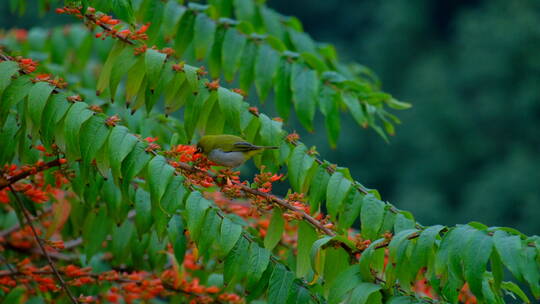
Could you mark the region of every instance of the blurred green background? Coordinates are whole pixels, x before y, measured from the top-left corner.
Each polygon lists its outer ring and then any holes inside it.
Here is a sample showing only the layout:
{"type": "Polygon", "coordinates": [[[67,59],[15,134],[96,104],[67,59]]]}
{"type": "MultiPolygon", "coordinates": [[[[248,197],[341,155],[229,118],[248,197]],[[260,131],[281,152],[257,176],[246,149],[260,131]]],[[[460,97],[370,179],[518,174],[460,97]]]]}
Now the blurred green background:
{"type": "MultiPolygon", "coordinates": [[[[372,69],[382,80],[384,90],[414,105],[413,109],[397,113],[403,122],[397,129],[397,133],[387,145],[373,130],[362,130],[345,114],[340,141],[337,150],[329,150],[322,121],[315,134],[308,134],[292,121],[285,129],[299,131],[304,142],[318,147],[323,158],[350,168],[354,177],[365,185],[379,190],[384,198],[402,209],[410,210],[422,224],[453,224],[479,221],[491,226],[511,226],[529,234],[540,234],[540,1],[534,0],[387,0],[383,1],[365,0],[269,0],[267,4],[283,14],[297,16],[304,24],[305,29],[318,41],[329,42],[336,45],[342,60],[358,62],[372,69]]],[[[6,29],[39,25],[45,27],[74,20],[65,16],[49,15],[42,19],[31,5],[27,14],[21,18],[9,13],[8,1],[0,1],[0,28],[6,29]]]]}

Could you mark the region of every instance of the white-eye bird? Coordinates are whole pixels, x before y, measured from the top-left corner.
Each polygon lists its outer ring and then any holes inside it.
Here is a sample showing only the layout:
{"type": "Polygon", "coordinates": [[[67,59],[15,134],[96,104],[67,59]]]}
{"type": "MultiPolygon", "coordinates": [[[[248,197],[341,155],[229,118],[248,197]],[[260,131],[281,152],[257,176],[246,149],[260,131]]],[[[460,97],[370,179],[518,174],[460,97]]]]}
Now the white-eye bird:
{"type": "Polygon", "coordinates": [[[279,149],[275,146],[258,146],[250,143],[240,137],[232,135],[227,135],[207,135],[202,137],[197,144],[197,149],[208,157],[209,160],[219,165],[229,167],[238,167],[250,158],[258,153],[260,153],[266,149],[279,149]]]}

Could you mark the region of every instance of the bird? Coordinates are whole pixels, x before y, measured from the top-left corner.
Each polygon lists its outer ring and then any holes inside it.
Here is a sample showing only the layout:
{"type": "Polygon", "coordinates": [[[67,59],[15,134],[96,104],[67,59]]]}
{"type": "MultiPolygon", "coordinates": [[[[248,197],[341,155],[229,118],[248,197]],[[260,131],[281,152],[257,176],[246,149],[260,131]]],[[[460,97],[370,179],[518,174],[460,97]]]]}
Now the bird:
{"type": "Polygon", "coordinates": [[[209,160],[221,166],[234,168],[241,165],[253,156],[267,149],[277,149],[280,147],[274,146],[258,146],[248,142],[244,139],[238,136],[225,134],[219,135],[206,135],[200,138],[197,144],[197,151],[207,156],[209,160]]]}

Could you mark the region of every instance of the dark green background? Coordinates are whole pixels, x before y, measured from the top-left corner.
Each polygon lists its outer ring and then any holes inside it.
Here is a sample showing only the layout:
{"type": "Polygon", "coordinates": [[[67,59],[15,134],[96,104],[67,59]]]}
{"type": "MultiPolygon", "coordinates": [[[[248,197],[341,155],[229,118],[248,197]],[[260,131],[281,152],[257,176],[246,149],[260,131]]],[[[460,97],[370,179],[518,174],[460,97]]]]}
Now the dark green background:
{"type": "MultiPolygon", "coordinates": [[[[379,75],[387,92],[414,105],[413,109],[396,113],[403,121],[389,145],[371,130],[362,130],[345,114],[338,150],[328,149],[322,120],[315,134],[306,134],[295,122],[287,124],[286,129],[300,131],[303,141],[318,146],[322,156],[331,161],[350,168],[354,177],[367,186],[379,189],[384,198],[399,207],[411,211],[422,224],[453,224],[479,221],[492,226],[512,226],[528,234],[539,234],[540,227],[540,0],[478,0],[474,1],[442,0],[387,0],[383,1],[337,0],[269,0],[267,4],[284,14],[297,16],[316,40],[336,44],[342,60],[359,62],[369,67],[379,75]]],[[[73,21],[70,17],[50,15],[41,20],[31,8],[26,16],[16,17],[8,12],[7,1],[0,1],[0,29],[38,25],[45,27],[73,21]]]]}

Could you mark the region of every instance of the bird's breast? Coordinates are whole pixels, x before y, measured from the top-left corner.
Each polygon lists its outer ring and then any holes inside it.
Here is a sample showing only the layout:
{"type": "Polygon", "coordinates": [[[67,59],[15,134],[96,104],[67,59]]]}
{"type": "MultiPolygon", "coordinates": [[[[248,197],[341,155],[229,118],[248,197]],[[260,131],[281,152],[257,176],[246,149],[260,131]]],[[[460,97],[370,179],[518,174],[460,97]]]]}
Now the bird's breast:
{"type": "Polygon", "coordinates": [[[237,167],[241,165],[246,160],[244,154],[241,152],[225,152],[220,149],[214,149],[208,154],[208,158],[215,163],[219,165],[230,167],[237,167]]]}

